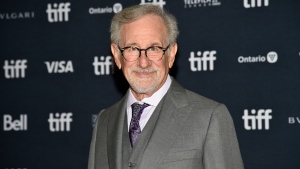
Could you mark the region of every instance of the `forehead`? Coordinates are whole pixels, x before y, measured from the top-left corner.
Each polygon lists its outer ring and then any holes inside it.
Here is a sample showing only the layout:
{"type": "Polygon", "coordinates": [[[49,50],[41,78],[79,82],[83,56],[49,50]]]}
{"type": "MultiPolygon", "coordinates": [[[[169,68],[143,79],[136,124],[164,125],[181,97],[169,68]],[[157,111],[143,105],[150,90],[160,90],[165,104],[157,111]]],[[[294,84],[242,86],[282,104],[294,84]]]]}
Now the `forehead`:
{"type": "Polygon", "coordinates": [[[165,25],[162,18],[156,15],[150,14],[152,15],[147,15],[140,18],[132,22],[124,24],[121,27],[121,43],[130,44],[137,44],[141,45],[144,43],[158,43],[161,45],[166,42],[167,34],[166,26],[165,25]]]}

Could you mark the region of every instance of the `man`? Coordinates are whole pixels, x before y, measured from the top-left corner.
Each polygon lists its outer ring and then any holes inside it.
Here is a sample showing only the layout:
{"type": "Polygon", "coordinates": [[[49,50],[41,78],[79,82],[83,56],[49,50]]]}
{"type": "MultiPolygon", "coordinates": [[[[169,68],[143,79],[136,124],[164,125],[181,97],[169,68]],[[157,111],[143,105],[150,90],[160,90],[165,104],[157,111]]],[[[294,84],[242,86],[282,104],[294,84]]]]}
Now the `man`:
{"type": "Polygon", "coordinates": [[[112,106],[100,112],[94,129],[91,145],[88,169],[123,169],[127,168],[148,169],[243,169],[243,165],[232,119],[226,107],[221,104],[189,91],[180,86],[168,73],[174,62],[177,49],[176,38],[178,34],[177,23],[173,16],[157,6],[149,5],[139,5],[125,9],[113,17],[111,25],[111,50],[118,68],[121,69],[130,86],[128,91],[124,98],[112,106]]]}

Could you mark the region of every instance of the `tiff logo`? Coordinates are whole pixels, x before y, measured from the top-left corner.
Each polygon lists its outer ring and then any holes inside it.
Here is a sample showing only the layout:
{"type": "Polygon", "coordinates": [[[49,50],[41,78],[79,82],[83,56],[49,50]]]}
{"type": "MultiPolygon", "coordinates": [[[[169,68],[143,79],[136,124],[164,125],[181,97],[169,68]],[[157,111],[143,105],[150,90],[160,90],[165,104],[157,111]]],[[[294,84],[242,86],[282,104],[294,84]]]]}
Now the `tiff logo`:
{"type": "Polygon", "coordinates": [[[70,131],[71,126],[70,125],[73,120],[72,119],[72,115],[74,115],[71,112],[67,113],[55,113],[55,116],[54,113],[50,113],[49,119],[48,120],[49,124],[49,128],[51,132],[68,131],[70,131]]]}
{"type": "Polygon", "coordinates": [[[248,0],[244,0],[244,7],[247,8],[261,7],[262,5],[262,1],[264,1],[264,6],[269,6],[269,0],[248,0]],[[250,1],[251,3],[248,2],[250,1]]]}
{"type": "Polygon", "coordinates": [[[294,123],[299,124],[300,124],[300,118],[298,117],[289,117],[288,120],[289,124],[296,124],[294,123]]]}
{"type": "Polygon", "coordinates": [[[161,0],[141,0],[141,1],[140,5],[145,4],[151,4],[160,6],[162,9],[163,7],[166,3],[165,1],[161,0]]]}
{"type": "Polygon", "coordinates": [[[95,75],[109,75],[110,73],[110,67],[112,67],[112,58],[111,56],[107,56],[106,58],[103,56],[100,57],[100,62],[99,59],[96,55],[94,58],[93,67],[94,65],[94,71],[95,75]]]}
{"type": "Polygon", "coordinates": [[[249,115],[249,112],[246,108],[244,111],[244,114],[242,118],[244,121],[244,126],[246,130],[256,130],[256,126],[258,130],[263,130],[261,129],[269,130],[270,126],[270,122],[268,122],[272,119],[272,115],[269,115],[273,112],[272,111],[271,109],[265,109],[267,110],[261,109],[260,109],[257,111],[253,109],[251,110],[251,114],[253,115],[249,115]],[[263,126],[263,121],[264,123],[264,129],[263,126]]]}
{"type": "Polygon", "coordinates": [[[193,71],[204,71],[208,70],[208,66],[210,71],[214,70],[214,62],[216,59],[216,51],[204,51],[203,54],[199,51],[196,54],[200,57],[195,57],[195,54],[196,53],[192,52],[191,51],[189,60],[190,62],[190,69],[193,71]],[[199,56],[203,55],[202,56],[202,57],[199,56]]]}
{"type": "Polygon", "coordinates": [[[25,70],[27,67],[26,62],[27,64],[27,60],[19,60],[13,61],[15,60],[10,60],[10,62],[7,60],[5,60],[5,63],[3,67],[5,75],[5,78],[9,79],[12,78],[25,78],[25,70]]]}
{"type": "Polygon", "coordinates": [[[21,114],[20,117],[19,121],[18,119],[13,120],[12,116],[7,114],[4,114],[3,119],[3,130],[6,131],[12,131],[10,130],[19,131],[23,131],[27,130],[28,127],[27,122],[27,114],[21,114]]]}
{"type": "Polygon", "coordinates": [[[51,4],[49,4],[47,5],[47,9],[46,11],[48,14],[48,21],[52,23],[53,22],[59,22],[68,21],[69,19],[69,12],[71,11],[70,6],[71,5],[68,1],[67,3],[58,3],[60,4],[54,3],[53,6],[53,9],[51,4]]]}
{"type": "Polygon", "coordinates": [[[74,72],[72,61],[45,61],[46,66],[48,71],[48,73],[63,73],[74,72]]]}

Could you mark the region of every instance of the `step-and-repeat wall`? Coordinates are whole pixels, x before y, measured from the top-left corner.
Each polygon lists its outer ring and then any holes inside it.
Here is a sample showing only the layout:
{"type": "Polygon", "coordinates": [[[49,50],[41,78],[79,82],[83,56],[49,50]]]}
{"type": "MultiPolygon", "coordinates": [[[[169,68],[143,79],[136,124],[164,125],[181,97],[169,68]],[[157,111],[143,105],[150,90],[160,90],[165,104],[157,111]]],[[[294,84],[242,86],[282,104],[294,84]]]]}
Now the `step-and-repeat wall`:
{"type": "Polygon", "coordinates": [[[153,0],[68,0],[64,1],[56,0],[2,0],[0,4],[0,125],[0,169],[82,169],[87,167],[88,152],[94,122],[98,112],[119,100],[127,90],[128,86],[121,72],[115,68],[110,50],[109,27],[112,16],[126,7],[137,4],[156,4],[167,9],[178,19],[180,32],[178,40],[179,48],[175,64],[170,73],[174,77],[185,87],[207,97],[226,104],[234,120],[245,168],[250,169],[299,169],[300,139],[300,1],[296,0],[153,0]]]}

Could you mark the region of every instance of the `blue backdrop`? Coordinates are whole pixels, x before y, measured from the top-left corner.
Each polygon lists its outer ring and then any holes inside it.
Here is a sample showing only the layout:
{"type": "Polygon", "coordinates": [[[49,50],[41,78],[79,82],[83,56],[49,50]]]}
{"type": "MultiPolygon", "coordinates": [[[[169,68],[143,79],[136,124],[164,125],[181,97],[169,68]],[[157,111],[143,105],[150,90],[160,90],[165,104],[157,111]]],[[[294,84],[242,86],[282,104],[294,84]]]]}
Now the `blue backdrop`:
{"type": "Polygon", "coordinates": [[[127,90],[128,86],[121,73],[115,68],[110,50],[109,29],[111,19],[114,14],[131,5],[147,3],[153,3],[164,7],[178,19],[180,34],[178,40],[179,49],[175,64],[170,73],[185,87],[207,97],[226,104],[234,120],[245,168],[250,169],[297,169],[300,165],[299,155],[300,151],[300,65],[300,1],[296,0],[175,0],[97,0],[78,1],[42,0],[38,1],[28,0],[0,1],[0,123],[1,169],[61,169],[70,168],[79,169],[86,168],[93,124],[98,112],[119,100],[127,90]]]}

